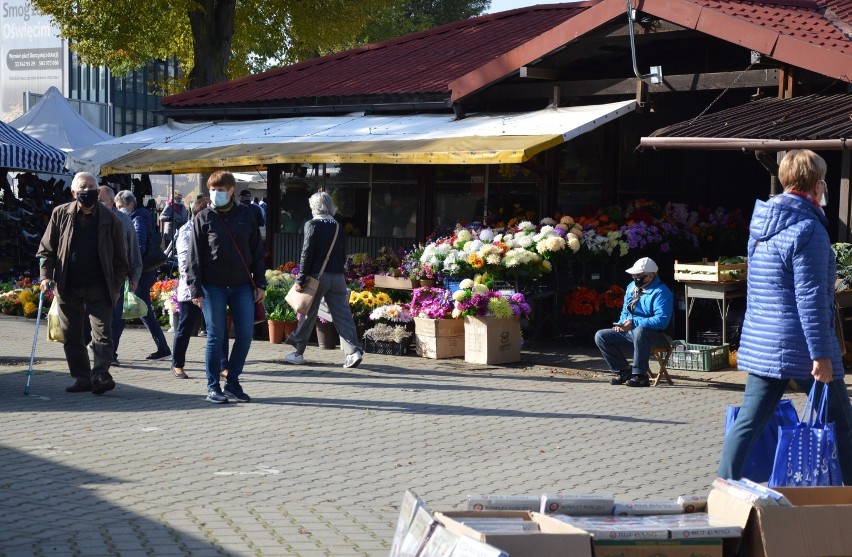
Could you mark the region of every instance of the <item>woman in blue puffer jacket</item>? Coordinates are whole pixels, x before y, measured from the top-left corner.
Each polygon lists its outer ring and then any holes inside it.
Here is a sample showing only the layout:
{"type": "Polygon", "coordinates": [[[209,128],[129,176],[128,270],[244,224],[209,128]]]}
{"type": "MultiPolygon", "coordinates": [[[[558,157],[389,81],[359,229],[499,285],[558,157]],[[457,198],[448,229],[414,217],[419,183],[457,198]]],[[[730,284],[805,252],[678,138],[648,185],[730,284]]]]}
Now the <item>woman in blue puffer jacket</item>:
{"type": "Polygon", "coordinates": [[[810,390],[814,380],[824,383],[829,390],[828,420],[835,422],[840,462],[845,485],[852,485],[852,409],[845,384],[839,344],[835,331],[834,289],[836,265],[826,228],[828,222],[821,205],[825,203],[827,165],[821,157],[809,150],[793,150],[785,156],[779,167],[779,177],[785,192],[764,202],[757,200],[751,222],[748,250],[747,306],[738,355],[738,368],[749,372],[743,402],[737,418],[725,441],[717,476],[727,479],[740,479],[747,455],[767,424],[784,393],[789,380],[795,380],[805,392],[810,390]]]}

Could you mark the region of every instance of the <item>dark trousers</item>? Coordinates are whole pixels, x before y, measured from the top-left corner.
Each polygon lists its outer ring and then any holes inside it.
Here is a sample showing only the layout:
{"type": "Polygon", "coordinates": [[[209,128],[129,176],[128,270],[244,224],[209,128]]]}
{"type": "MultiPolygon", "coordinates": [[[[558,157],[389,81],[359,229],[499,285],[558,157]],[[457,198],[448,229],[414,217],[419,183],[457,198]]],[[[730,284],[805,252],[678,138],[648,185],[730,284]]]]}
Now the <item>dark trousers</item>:
{"type": "MultiPolygon", "coordinates": [[[[123,299],[119,298],[113,308],[112,325],[113,336],[115,339],[115,332],[121,330],[123,331],[124,325],[122,317],[123,307],[123,299]]],[[[88,309],[84,307],[84,316],[83,321],[84,329],[83,333],[84,337],[84,344],[89,345],[92,339],[91,326],[88,309]]],[[[117,361],[117,353],[114,346],[113,349],[113,361],[117,361]]]]}
{"type": "MultiPolygon", "coordinates": [[[[160,325],[153,311],[150,299],[150,294],[151,288],[156,281],[156,274],[152,272],[146,273],[142,272],[135,294],[145,301],[148,311],[146,315],[141,318],[141,320],[152,336],[155,342],[156,352],[165,354],[170,351],[167,341],[160,325]]],[[[114,357],[117,359],[119,341],[124,328],[124,321],[120,320],[118,330],[115,331],[114,338],[114,357]]]]}
{"type": "MultiPolygon", "coordinates": [[[[190,338],[197,322],[202,316],[202,310],[190,301],[179,303],[179,318],[173,341],[172,352],[172,366],[179,368],[185,367],[185,357],[188,347],[190,338]]],[[[228,342],[226,338],[222,345],[222,368],[227,368],[228,364],[228,342]]]]}
{"type": "Polygon", "coordinates": [[[70,372],[75,379],[89,381],[101,374],[108,372],[113,358],[112,319],[114,304],[105,285],[87,285],[65,288],[61,296],[57,293],[53,302],[59,304],[60,321],[65,340],[64,349],[70,372]],[[88,309],[92,338],[91,343],[94,355],[94,365],[91,364],[84,340],[84,309],[88,309]]]}

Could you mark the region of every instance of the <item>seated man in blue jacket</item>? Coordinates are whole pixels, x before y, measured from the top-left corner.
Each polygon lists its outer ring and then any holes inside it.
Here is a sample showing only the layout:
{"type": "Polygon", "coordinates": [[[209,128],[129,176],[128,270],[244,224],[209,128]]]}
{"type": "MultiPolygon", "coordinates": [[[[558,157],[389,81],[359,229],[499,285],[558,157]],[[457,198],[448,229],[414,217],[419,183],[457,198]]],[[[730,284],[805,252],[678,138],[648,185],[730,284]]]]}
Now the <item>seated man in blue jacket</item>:
{"type": "Polygon", "coordinates": [[[650,385],[648,374],[651,349],[658,347],[669,347],[670,339],[665,332],[669,325],[673,314],[673,296],[671,291],[657,276],[658,266],[652,259],[645,257],[640,259],[630,268],[625,271],[632,276],[632,281],[627,287],[622,311],[618,322],[610,329],[599,330],[595,336],[595,341],[612,372],[618,375],[610,381],[612,385],[626,384],[631,387],[646,387],[650,385]],[[633,355],[633,364],[631,368],[626,358],[631,351],[633,355]]]}

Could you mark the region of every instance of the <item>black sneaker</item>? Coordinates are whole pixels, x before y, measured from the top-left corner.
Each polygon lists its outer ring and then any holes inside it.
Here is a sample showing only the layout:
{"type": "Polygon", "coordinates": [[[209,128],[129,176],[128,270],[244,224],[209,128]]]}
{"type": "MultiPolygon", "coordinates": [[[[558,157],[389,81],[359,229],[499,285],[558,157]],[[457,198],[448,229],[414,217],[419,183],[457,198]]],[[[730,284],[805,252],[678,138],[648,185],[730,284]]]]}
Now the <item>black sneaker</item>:
{"type": "Polygon", "coordinates": [[[87,392],[92,391],[92,384],[89,380],[77,379],[75,383],[65,389],[67,393],[72,393],[87,392]]]}
{"type": "Polygon", "coordinates": [[[611,379],[610,384],[613,385],[621,385],[628,381],[631,377],[632,371],[629,369],[618,372],[615,377],[611,379]]]}
{"type": "Polygon", "coordinates": [[[159,351],[149,354],[146,358],[146,360],[152,361],[169,359],[172,356],[171,351],[165,351],[161,352],[159,351]]]}
{"type": "Polygon", "coordinates": [[[94,395],[100,395],[114,389],[116,385],[110,374],[105,372],[98,375],[92,382],[91,390],[94,395]]]}
{"type": "Polygon", "coordinates": [[[227,384],[223,390],[223,394],[229,401],[240,402],[246,403],[251,402],[251,397],[244,392],[240,384],[227,384]]]}
{"type": "Polygon", "coordinates": [[[223,404],[228,403],[228,398],[222,393],[221,389],[213,389],[209,389],[207,394],[206,401],[217,404],[223,404]]]}
{"type": "Polygon", "coordinates": [[[650,387],[650,382],[648,376],[645,374],[637,374],[631,376],[626,382],[625,384],[630,387],[650,387]]]}

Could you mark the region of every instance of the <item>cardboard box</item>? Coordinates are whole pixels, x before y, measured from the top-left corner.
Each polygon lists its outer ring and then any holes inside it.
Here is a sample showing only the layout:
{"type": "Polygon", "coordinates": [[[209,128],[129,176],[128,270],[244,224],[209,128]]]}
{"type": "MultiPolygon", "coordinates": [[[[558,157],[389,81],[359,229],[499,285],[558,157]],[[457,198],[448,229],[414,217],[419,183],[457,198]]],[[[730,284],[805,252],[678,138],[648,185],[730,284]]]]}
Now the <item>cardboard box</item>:
{"type": "Polygon", "coordinates": [[[459,511],[446,513],[434,512],[434,518],[448,530],[456,534],[470,537],[498,548],[506,552],[512,557],[592,557],[591,536],[586,532],[536,512],[512,511],[459,511]],[[541,532],[486,534],[477,531],[461,523],[457,519],[482,517],[520,519],[537,522],[541,532]]]}
{"type": "Polygon", "coordinates": [[[460,319],[436,319],[414,318],[415,328],[415,348],[418,355],[428,358],[436,359],[460,357],[464,356],[464,322],[460,319]]]}
{"type": "Polygon", "coordinates": [[[427,336],[415,334],[415,349],[417,354],[422,357],[436,359],[463,357],[465,353],[465,339],[464,335],[448,337],[439,337],[427,336]]]}
{"type": "Polygon", "coordinates": [[[521,338],[520,321],[517,317],[498,319],[490,317],[469,317],[464,317],[465,343],[465,361],[470,363],[483,364],[500,364],[520,361],[521,338]]]}
{"type": "Polygon", "coordinates": [[[415,324],[415,333],[421,335],[434,337],[457,336],[464,336],[464,321],[461,319],[431,319],[415,317],[413,320],[415,324]]]}
{"type": "Polygon", "coordinates": [[[696,540],[606,540],[594,541],[594,557],[723,557],[723,542],[718,539],[698,539],[696,540]]]}
{"type": "Polygon", "coordinates": [[[709,515],[727,519],[744,528],[741,546],[729,548],[751,557],[788,557],[794,555],[802,557],[852,556],[852,487],[779,488],[775,488],[787,497],[794,506],[790,507],[756,507],[718,489],[713,489],[708,497],[707,510],[709,515]]]}
{"type": "Polygon", "coordinates": [[[419,281],[413,280],[403,277],[397,277],[382,275],[374,275],[374,286],[378,288],[397,289],[410,290],[420,287],[419,281]]]}

